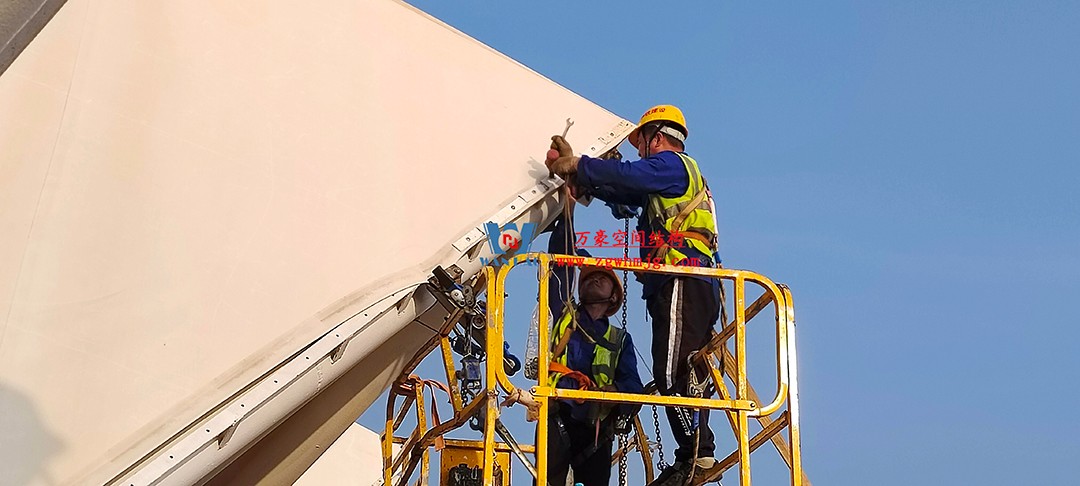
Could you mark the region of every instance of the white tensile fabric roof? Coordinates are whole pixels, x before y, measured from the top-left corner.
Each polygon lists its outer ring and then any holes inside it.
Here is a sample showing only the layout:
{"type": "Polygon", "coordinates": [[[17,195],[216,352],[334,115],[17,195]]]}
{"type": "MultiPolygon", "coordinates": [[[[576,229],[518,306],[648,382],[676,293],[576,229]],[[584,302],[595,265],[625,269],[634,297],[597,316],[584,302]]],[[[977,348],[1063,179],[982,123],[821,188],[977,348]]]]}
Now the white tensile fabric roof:
{"type": "MultiPolygon", "coordinates": [[[[493,50],[405,4],[389,0],[305,2],[261,1],[70,0],[0,78],[0,287],[0,467],[0,485],[111,480],[145,461],[156,447],[184,438],[193,424],[225,409],[223,404],[286,363],[357,311],[424,281],[435,265],[460,261],[462,236],[476,233],[486,220],[537,219],[527,204],[506,208],[518,195],[548,178],[542,163],[548,138],[573,117],[569,140],[580,152],[597,154],[615,145],[632,128],[627,122],[493,50]]],[[[405,325],[379,321],[351,344],[352,363],[374,352],[405,325]]],[[[244,427],[243,422],[223,454],[238,454],[271,426],[244,427]]]]}

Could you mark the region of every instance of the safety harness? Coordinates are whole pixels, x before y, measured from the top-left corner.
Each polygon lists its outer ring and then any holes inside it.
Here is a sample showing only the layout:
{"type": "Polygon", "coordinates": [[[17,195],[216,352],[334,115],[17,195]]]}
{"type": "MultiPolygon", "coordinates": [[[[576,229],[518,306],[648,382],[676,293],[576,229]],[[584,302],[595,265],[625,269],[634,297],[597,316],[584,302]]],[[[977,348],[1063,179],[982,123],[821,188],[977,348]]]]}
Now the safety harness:
{"type": "Polygon", "coordinates": [[[666,264],[677,264],[687,256],[672,246],[672,239],[682,238],[686,244],[706,255],[712,255],[717,247],[716,227],[711,198],[707,183],[701,174],[694,159],[683,153],[677,153],[686,168],[688,176],[688,184],[687,191],[679,197],[669,198],[657,195],[650,196],[647,217],[653,230],[661,230],[669,237],[650,253],[650,261],[662,261],[666,264]]]}

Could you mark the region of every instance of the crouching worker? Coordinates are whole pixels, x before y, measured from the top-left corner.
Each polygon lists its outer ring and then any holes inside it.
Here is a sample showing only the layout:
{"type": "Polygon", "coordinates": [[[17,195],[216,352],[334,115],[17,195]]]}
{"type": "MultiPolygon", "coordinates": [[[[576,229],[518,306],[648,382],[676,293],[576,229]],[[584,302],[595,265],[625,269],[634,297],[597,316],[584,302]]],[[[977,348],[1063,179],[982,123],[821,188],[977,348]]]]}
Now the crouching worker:
{"type": "MultiPolygon", "coordinates": [[[[554,265],[554,273],[549,289],[549,303],[554,324],[551,336],[551,357],[549,383],[558,388],[602,390],[630,393],[643,393],[631,336],[627,331],[610,323],[608,319],[621,308],[624,296],[622,284],[611,269],[554,265]],[[581,270],[577,282],[578,302],[568,299],[573,290],[571,284],[575,270],[581,270]]],[[[575,483],[591,486],[608,485],[612,470],[611,462],[616,419],[633,417],[641,405],[555,400],[549,413],[547,470],[549,485],[566,485],[568,470],[572,468],[575,483]]],[[[554,225],[549,244],[549,253],[569,254],[573,229],[561,215],[554,225]]]]}

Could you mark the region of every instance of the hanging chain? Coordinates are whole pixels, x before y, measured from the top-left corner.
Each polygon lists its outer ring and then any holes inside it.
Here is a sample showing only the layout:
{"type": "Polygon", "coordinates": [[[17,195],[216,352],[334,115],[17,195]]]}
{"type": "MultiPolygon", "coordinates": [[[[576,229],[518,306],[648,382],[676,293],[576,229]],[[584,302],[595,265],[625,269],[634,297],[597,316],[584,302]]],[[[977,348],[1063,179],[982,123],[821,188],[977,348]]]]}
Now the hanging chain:
{"type": "MultiPolygon", "coordinates": [[[[657,407],[653,404],[652,411],[658,456],[658,468],[662,471],[668,467],[665,460],[658,414],[657,407]]],[[[624,298],[622,313],[623,326],[626,327],[627,323],[627,307],[625,298],[628,278],[628,271],[624,269],[623,274],[624,298]]],[[[627,235],[624,245],[624,261],[629,257],[629,217],[624,220],[624,230],[627,235]]],[[[620,475],[625,474],[623,464],[620,462],[620,475]]],[[[620,438],[620,443],[623,439],[624,438],[620,438]]]]}
{"type": "Polygon", "coordinates": [[[627,482],[627,464],[628,462],[627,457],[629,453],[627,435],[625,434],[619,434],[619,449],[623,452],[619,460],[619,486],[626,486],[627,482]]]}
{"type": "MultiPolygon", "coordinates": [[[[628,446],[628,432],[619,435],[619,447],[622,452],[619,462],[619,486],[626,486],[627,482],[627,457],[629,453],[628,446]]],[[[628,271],[624,267],[623,274],[623,298],[621,315],[623,330],[628,329],[627,314],[627,301],[628,291],[627,287],[628,281],[628,271]]],[[[625,219],[624,258],[624,263],[628,262],[629,248],[629,218],[625,219]]]]}
{"type": "Polygon", "coordinates": [[[654,423],[657,450],[658,452],[658,468],[662,471],[668,467],[665,461],[664,452],[662,444],[661,433],[658,414],[656,405],[652,405],[652,412],[654,423]]]}
{"type": "MultiPolygon", "coordinates": [[[[624,267],[622,280],[624,294],[623,299],[622,312],[621,316],[623,329],[627,329],[628,324],[627,320],[628,274],[628,270],[624,267]]],[[[629,232],[629,218],[624,220],[624,231],[625,235],[624,242],[624,264],[629,260],[629,241],[630,237],[629,232]]]]}

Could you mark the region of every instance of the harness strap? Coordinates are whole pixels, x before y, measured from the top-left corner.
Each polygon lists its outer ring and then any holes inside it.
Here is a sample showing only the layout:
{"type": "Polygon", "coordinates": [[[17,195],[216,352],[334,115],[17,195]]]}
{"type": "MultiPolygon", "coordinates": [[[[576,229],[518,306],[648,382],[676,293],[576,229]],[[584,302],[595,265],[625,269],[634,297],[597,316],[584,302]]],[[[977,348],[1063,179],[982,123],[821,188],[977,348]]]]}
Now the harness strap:
{"type": "MultiPolygon", "coordinates": [[[[579,371],[573,370],[566,366],[556,361],[552,361],[549,365],[549,372],[552,372],[561,374],[565,377],[570,378],[578,382],[580,390],[596,389],[596,386],[592,379],[587,375],[579,371]]],[[[583,400],[574,400],[578,403],[583,403],[583,400]]]]}
{"type": "MultiPolygon", "coordinates": [[[[424,379],[414,374],[408,377],[408,389],[415,391],[419,386],[419,392],[423,393],[425,386],[430,388],[432,400],[430,405],[433,418],[433,426],[436,427],[442,424],[436,403],[435,394],[436,389],[441,390],[447,394],[448,403],[450,403],[451,392],[449,387],[445,384],[437,380],[429,379],[424,379]]],[[[435,439],[434,446],[436,451],[441,451],[445,446],[445,442],[444,437],[440,436],[435,439]]]]}
{"type": "MultiPolygon", "coordinates": [[[[715,249],[712,240],[697,232],[693,231],[680,231],[680,227],[685,220],[707,196],[707,191],[701,190],[689,204],[674,219],[671,226],[673,233],[678,233],[703,242],[711,249],[715,249]]],[[[664,243],[653,251],[653,256],[657,258],[665,258],[668,251],[672,249],[668,243],[664,243]]]]}
{"type": "Polygon", "coordinates": [[[707,196],[707,191],[699,190],[697,194],[685,208],[676,216],[671,225],[672,231],[678,231],[682,224],[692,211],[693,211],[704,201],[707,196]]]}
{"type": "Polygon", "coordinates": [[[558,360],[564,353],[569,343],[570,338],[574,328],[576,328],[575,322],[571,321],[569,328],[564,331],[552,353],[552,361],[558,360]]]}

